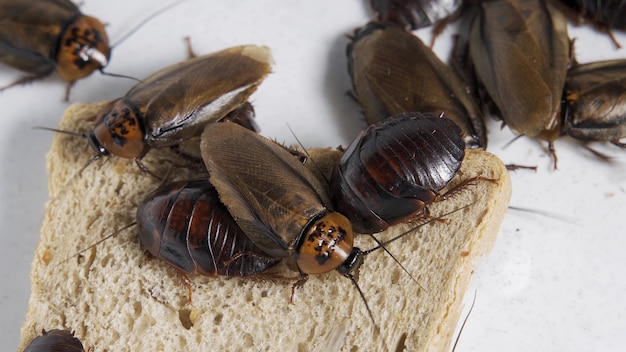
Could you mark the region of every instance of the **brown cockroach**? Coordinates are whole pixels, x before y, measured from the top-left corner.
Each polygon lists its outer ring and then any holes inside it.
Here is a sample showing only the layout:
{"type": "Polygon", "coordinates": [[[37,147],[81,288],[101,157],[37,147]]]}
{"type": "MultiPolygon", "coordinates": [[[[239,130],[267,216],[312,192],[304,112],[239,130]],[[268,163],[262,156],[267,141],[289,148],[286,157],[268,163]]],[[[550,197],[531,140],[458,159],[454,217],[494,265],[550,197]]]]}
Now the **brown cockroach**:
{"type": "MultiPolygon", "coordinates": [[[[69,100],[69,91],[74,82],[87,76],[97,70],[103,73],[103,68],[109,63],[111,48],[104,26],[98,19],[83,14],[75,4],[68,0],[0,0],[0,62],[29,74],[0,89],[1,91],[14,86],[31,82],[45,77],[56,71],[60,78],[68,83],[64,100],[69,100]]],[[[150,19],[178,3],[176,3],[158,11],[142,22],[140,26],[150,19]]],[[[125,76],[105,73],[112,76],[125,76]]]]}
{"type": "Polygon", "coordinates": [[[570,43],[567,32],[567,22],[562,14],[549,3],[542,0],[493,0],[480,2],[477,6],[476,14],[472,21],[469,40],[469,53],[479,81],[499,112],[498,117],[516,133],[532,138],[538,138],[548,142],[550,151],[556,162],[553,143],[561,134],[561,100],[570,58],[570,43]]]}
{"type": "Polygon", "coordinates": [[[574,66],[569,70],[565,84],[563,127],[563,133],[580,140],[591,141],[608,141],[622,148],[626,146],[620,139],[626,138],[626,77],[626,60],[610,60],[579,65],[574,66]]]}
{"type": "Polygon", "coordinates": [[[390,117],[370,127],[355,138],[342,156],[331,177],[331,194],[336,209],[347,216],[356,232],[369,234],[380,232],[395,224],[405,221],[412,216],[422,217],[429,204],[446,198],[474,181],[481,180],[494,181],[481,177],[469,178],[444,194],[439,193],[455,176],[465,156],[465,144],[461,136],[461,129],[451,120],[432,114],[407,113],[390,117]]]}
{"type": "Polygon", "coordinates": [[[136,219],[142,244],[151,254],[162,259],[185,275],[200,274],[210,276],[218,275],[233,276],[247,276],[262,273],[279,262],[279,258],[271,257],[257,248],[247,237],[220,201],[215,189],[208,180],[196,180],[173,182],[158,189],[146,197],[138,207],[136,219]]]}
{"type": "Polygon", "coordinates": [[[487,143],[486,129],[482,117],[482,113],[473,98],[467,93],[466,88],[459,77],[434,54],[419,38],[395,25],[375,22],[371,22],[364,27],[356,30],[353,38],[347,49],[349,71],[352,79],[354,93],[363,110],[368,123],[374,124],[396,114],[415,111],[442,114],[460,126],[464,132],[465,141],[469,147],[486,147],[487,143]]]}
{"type": "Polygon", "coordinates": [[[253,113],[247,100],[271,70],[271,56],[270,49],[264,46],[244,45],[230,48],[210,54],[192,58],[166,68],[150,76],[130,89],[124,97],[112,101],[101,109],[96,120],[96,125],[91,132],[81,133],[53,130],[86,138],[96,154],[90,163],[104,156],[113,155],[136,160],[141,167],[139,160],[152,148],[174,146],[189,138],[199,135],[206,124],[231,119],[240,120],[241,114],[250,121],[253,113]]]}
{"type": "Polygon", "coordinates": [[[53,329],[48,331],[42,329],[42,335],[34,338],[24,350],[23,352],[84,352],[85,350],[81,341],[75,337],[73,333],[66,330],[53,329]]]}

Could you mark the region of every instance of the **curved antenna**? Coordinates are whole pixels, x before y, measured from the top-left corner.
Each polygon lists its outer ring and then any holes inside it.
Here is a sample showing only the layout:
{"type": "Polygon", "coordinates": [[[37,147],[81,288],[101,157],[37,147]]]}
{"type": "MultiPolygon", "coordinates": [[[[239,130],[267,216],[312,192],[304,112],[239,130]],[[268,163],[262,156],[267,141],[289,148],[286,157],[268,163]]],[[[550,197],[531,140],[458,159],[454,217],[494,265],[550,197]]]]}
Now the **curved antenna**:
{"type": "Polygon", "coordinates": [[[175,2],[164,7],[150,15],[142,21],[132,29],[120,38],[116,43],[111,46],[111,48],[114,48],[123,42],[149,22],[161,14],[170,9],[186,1],[187,0],[181,0],[176,2],[175,2]]]}
{"type": "Polygon", "coordinates": [[[475,290],[473,300],[468,312],[464,319],[458,334],[453,345],[452,352],[454,352],[460,339],[461,334],[464,328],[473,309],[476,301],[477,292],[475,290]]]}
{"type": "Polygon", "coordinates": [[[526,136],[522,134],[515,136],[511,141],[507,142],[504,146],[502,146],[501,150],[503,150],[509,147],[512,143],[516,141],[520,138],[526,136]]]}
{"type": "Polygon", "coordinates": [[[92,248],[102,243],[108,239],[131,227],[138,224],[135,220],[134,222],[131,223],[126,225],[112,233],[99,240],[91,245],[83,249],[62,261],[61,263],[64,263],[77,256],[92,248]]]}
{"type": "Polygon", "coordinates": [[[99,70],[102,75],[119,78],[124,78],[133,80],[139,83],[143,83],[143,81],[134,77],[126,75],[113,73],[107,72],[105,72],[103,67],[99,69],[99,70]]]}

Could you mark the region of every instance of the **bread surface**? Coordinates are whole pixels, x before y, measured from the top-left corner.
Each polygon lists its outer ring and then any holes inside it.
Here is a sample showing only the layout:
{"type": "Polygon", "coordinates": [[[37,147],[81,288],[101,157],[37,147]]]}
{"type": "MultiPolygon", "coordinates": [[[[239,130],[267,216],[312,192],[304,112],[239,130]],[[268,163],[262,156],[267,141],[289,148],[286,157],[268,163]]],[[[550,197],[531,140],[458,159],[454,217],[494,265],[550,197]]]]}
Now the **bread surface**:
{"type": "MultiPolygon", "coordinates": [[[[376,331],[359,294],[351,282],[336,272],[312,276],[304,286],[296,290],[293,305],[289,302],[294,280],[268,277],[242,278],[192,276],[193,299],[190,303],[177,271],[158,258],[151,258],[139,243],[136,227],[132,227],[77,255],[80,251],[135,220],[135,209],[144,197],[159,186],[159,180],[141,171],[133,161],[117,157],[101,158],[80,171],[94,154],[84,139],[57,133],[47,158],[50,196],[31,272],[32,290],[26,317],[22,326],[20,351],[44,328],[73,330],[86,347],[99,351],[206,351],[210,350],[303,351],[363,351],[386,350],[438,351],[449,349],[460,313],[462,301],[476,261],[491,250],[510,198],[510,181],[505,167],[497,157],[480,150],[468,150],[461,169],[451,185],[475,175],[496,179],[496,183],[480,181],[447,200],[428,207],[435,217],[468,205],[462,209],[421,227],[409,235],[386,247],[416,280],[411,279],[383,250],[369,254],[359,272],[358,283],[371,309],[380,333],[376,331]]],[[[84,132],[91,129],[100,104],[76,104],[67,109],[59,129],[84,132]]],[[[152,172],[164,176],[180,158],[169,149],[150,150],[142,162],[152,172]]],[[[314,162],[328,173],[341,153],[327,149],[312,150],[314,162]]],[[[294,278],[299,276],[288,259],[271,272],[294,278]]],[[[403,223],[375,236],[385,240],[416,225],[403,223]]],[[[193,169],[176,167],[169,180],[197,177],[193,169]]],[[[376,244],[369,236],[358,235],[355,244],[364,250],[376,244]]]]}

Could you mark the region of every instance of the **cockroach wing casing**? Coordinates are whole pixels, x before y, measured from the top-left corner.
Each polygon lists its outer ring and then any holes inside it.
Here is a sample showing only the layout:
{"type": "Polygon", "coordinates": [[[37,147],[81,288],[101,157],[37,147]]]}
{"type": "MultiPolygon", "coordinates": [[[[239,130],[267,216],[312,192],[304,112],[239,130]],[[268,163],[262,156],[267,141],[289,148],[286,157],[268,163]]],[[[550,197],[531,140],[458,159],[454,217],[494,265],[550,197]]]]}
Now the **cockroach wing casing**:
{"type": "Polygon", "coordinates": [[[356,31],[352,41],[347,47],[348,64],[355,94],[369,123],[376,123],[396,114],[410,112],[426,112],[443,115],[460,125],[464,132],[467,146],[486,148],[487,142],[486,129],[482,117],[482,113],[472,97],[468,93],[460,78],[414,35],[392,24],[372,22],[356,31]]]}
{"type": "Polygon", "coordinates": [[[431,114],[408,113],[394,116],[370,127],[356,138],[350,145],[334,170],[331,181],[331,191],[336,209],[347,216],[357,233],[376,233],[404,220],[408,217],[421,211],[438,196],[437,192],[447,185],[459,169],[465,154],[465,147],[460,128],[451,120],[431,114]]]}
{"type": "Polygon", "coordinates": [[[140,240],[150,253],[162,259],[177,269],[187,274],[239,276],[254,275],[265,271],[279,262],[281,258],[273,258],[260,251],[247,237],[220,201],[216,191],[208,180],[174,182],[153,192],[139,206],[137,212],[137,220],[140,230],[140,240]]]}
{"type": "Polygon", "coordinates": [[[42,336],[35,337],[24,350],[23,352],[84,352],[83,343],[70,332],[65,330],[54,329],[49,331],[44,330],[42,336]]]}
{"type": "Polygon", "coordinates": [[[573,137],[578,139],[594,141],[616,141],[626,137],[626,60],[610,60],[576,66],[569,70],[565,86],[566,104],[563,131],[573,137]]]}
{"type": "Polygon", "coordinates": [[[104,150],[112,154],[127,158],[140,158],[152,147],[162,147],[175,145],[186,139],[200,135],[205,125],[223,119],[228,113],[245,104],[250,96],[271,70],[271,53],[268,47],[248,45],[235,47],[191,59],[168,67],[150,76],[132,88],[124,97],[112,102],[101,110],[97,119],[97,125],[91,135],[95,151],[104,150]]]}
{"type": "Polygon", "coordinates": [[[107,36],[102,23],[93,17],[83,15],[75,4],[66,0],[1,0],[0,5],[0,61],[20,70],[30,73],[37,77],[43,77],[56,70],[61,78],[69,82],[82,78],[107,65],[110,55],[110,49],[107,36]]]}
{"type": "Polygon", "coordinates": [[[351,225],[343,215],[332,212],[327,190],[318,178],[284,147],[236,124],[225,122],[224,123],[207,125],[202,135],[201,150],[212,183],[218,191],[221,200],[250,239],[263,251],[274,257],[294,256],[299,269],[304,273],[319,273],[331,271],[344,262],[352,250],[353,238],[351,225]]]}
{"type": "Polygon", "coordinates": [[[570,54],[570,44],[567,32],[567,23],[562,14],[545,1],[539,0],[494,0],[480,2],[477,13],[472,23],[470,33],[470,55],[480,82],[485,88],[490,98],[500,111],[501,117],[507,125],[516,132],[531,137],[537,137],[551,142],[560,136],[561,110],[561,100],[570,54]]]}
{"type": "Polygon", "coordinates": [[[460,9],[462,4],[462,0],[370,0],[370,4],[372,8],[377,14],[378,20],[394,22],[408,29],[416,29],[432,25],[450,16],[460,9]]]}

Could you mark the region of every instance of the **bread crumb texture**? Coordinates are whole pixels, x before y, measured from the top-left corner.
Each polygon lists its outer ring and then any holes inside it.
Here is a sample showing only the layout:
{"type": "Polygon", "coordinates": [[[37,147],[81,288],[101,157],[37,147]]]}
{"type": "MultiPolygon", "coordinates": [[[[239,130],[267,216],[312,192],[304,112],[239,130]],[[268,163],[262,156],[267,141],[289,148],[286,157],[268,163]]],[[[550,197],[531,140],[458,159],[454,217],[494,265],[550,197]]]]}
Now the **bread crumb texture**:
{"type": "MultiPolygon", "coordinates": [[[[295,291],[294,302],[290,303],[293,279],[267,276],[239,278],[192,276],[193,299],[191,304],[178,272],[158,258],[151,258],[139,243],[135,225],[85,251],[77,253],[134,221],[136,208],[145,196],[159,186],[159,180],[141,171],[134,161],[112,156],[98,159],[81,171],[94,154],[84,139],[57,133],[47,159],[50,196],[31,272],[32,290],[26,317],[21,330],[21,350],[43,330],[58,328],[73,331],[86,347],[99,351],[203,351],[216,350],[239,351],[369,351],[380,350],[437,351],[449,348],[459,316],[463,297],[476,261],[491,250],[510,197],[510,181],[505,168],[498,158],[484,151],[468,150],[462,167],[452,184],[477,175],[497,179],[496,183],[480,181],[447,200],[429,206],[431,214],[437,216],[469,204],[466,208],[419,228],[386,247],[416,280],[411,279],[388,254],[378,250],[367,256],[358,276],[358,282],[380,328],[378,334],[358,292],[351,282],[336,272],[311,276],[306,284],[295,291]]],[[[159,176],[170,172],[169,180],[196,177],[193,169],[176,166],[185,161],[168,148],[151,150],[141,162],[159,176]]],[[[94,127],[96,113],[103,104],[75,104],[67,110],[60,124],[59,129],[84,132],[94,127]]],[[[328,172],[341,153],[327,149],[312,150],[317,165],[328,172]]],[[[271,272],[295,279],[298,275],[289,259],[271,272]]],[[[416,225],[409,222],[375,235],[382,241],[416,225]]],[[[356,245],[364,250],[376,245],[368,235],[357,236],[356,245]]]]}

